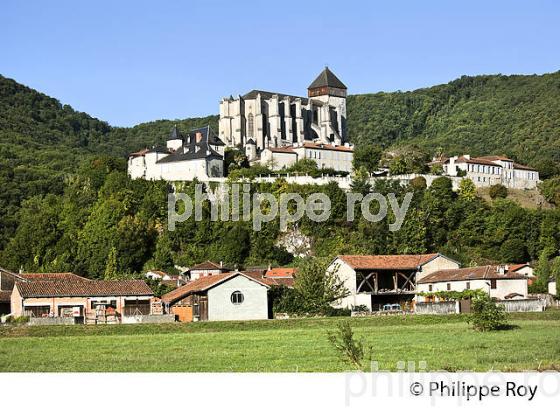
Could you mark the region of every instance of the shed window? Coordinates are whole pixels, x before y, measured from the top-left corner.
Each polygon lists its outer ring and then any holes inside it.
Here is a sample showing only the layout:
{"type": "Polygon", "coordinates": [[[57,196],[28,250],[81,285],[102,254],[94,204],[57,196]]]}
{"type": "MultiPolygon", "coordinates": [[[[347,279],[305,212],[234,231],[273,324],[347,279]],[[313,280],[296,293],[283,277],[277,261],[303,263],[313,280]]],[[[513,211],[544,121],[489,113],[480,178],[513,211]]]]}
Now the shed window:
{"type": "Polygon", "coordinates": [[[496,289],[497,287],[497,283],[496,279],[491,279],[490,283],[491,285],[491,289],[496,289]]]}
{"type": "Polygon", "coordinates": [[[234,291],[231,295],[230,299],[233,304],[236,305],[243,303],[244,299],[244,295],[239,291],[234,291]]]}
{"type": "Polygon", "coordinates": [[[451,289],[451,284],[449,283],[447,283],[447,290],[450,291],[451,289]]]}
{"type": "Polygon", "coordinates": [[[471,287],[471,286],[470,282],[467,282],[466,285],[466,289],[470,289],[471,287]]]}
{"type": "Polygon", "coordinates": [[[433,288],[433,285],[429,285],[429,292],[432,292],[433,288]]]}

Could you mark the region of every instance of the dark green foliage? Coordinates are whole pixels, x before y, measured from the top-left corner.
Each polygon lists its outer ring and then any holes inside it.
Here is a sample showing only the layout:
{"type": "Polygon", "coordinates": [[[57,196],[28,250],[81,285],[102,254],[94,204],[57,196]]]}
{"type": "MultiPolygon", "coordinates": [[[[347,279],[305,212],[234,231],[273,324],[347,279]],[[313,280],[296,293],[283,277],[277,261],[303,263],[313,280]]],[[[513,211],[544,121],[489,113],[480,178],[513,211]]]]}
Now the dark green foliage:
{"type": "Polygon", "coordinates": [[[560,177],[555,177],[548,180],[544,181],[539,185],[539,189],[541,193],[547,201],[557,206],[560,206],[560,177]]]}
{"type": "MultiPolygon", "coordinates": [[[[217,116],[177,121],[158,121],[129,128],[115,128],[86,114],[77,112],[53,99],[0,76],[0,262],[5,268],[45,271],[73,271],[92,277],[103,277],[108,267],[118,275],[131,276],[145,268],[172,270],[175,264],[189,265],[209,259],[240,265],[289,264],[294,257],[276,244],[280,234],[278,221],[265,225],[262,231],[254,232],[248,222],[209,222],[209,207],[205,208],[203,221],[185,221],[172,233],[166,230],[166,199],[169,187],[165,182],[131,181],[126,176],[126,153],[164,142],[174,124],[182,131],[208,124],[217,129],[217,116]]],[[[560,73],[541,76],[491,76],[461,79],[449,84],[413,92],[352,96],[348,100],[350,134],[357,152],[365,172],[376,164],[377,146],[390,147],[399,172],[425,172],[425,162],[433,152],[484,154],[504,153],[554,175],[558,169],[558,111],[558,84],[560,73]]],[[[372,187],[357,171],[353,178],[352,189],[359,192],[395,193],[400,204],[407,190],[415,195],[401,231],[388,232],[390,219],[371,224],[358,216],[352,223],[346,220],[345,193],[334,183],[323,186],[293,186],[280,179],[274,184],[254,184],[251,189],[278,195],[283,192],[300,192],[305,196],[315,192],[328,193],[332,203],[331,219],[321,224],[304,219],[296,227],[310,239],[315,256],[330,258],[341,253],[443,252],[467,264],[535,260],[545,251],[551,260],[560,247],[560,210],[527,210],[500,198],[489,204],[471,195],[458,195],[451,190],[451,180],[439,177],[428,189],[419,179],[406,188],[395,182],[380,180],[372,187]]],[[[231,178],[271,173],[266,167],[246,167],[244,153],[231,149],[226,158],[233,167],[231,178]]],[[[551,178],[541,185],[542,194],[552,203],[560,203],[558,178],[551,178]]],[[[314,176],[331,172],[303,161],[279,173],[306,172],[314,176]]],[[[192,184],[182,184],[185,190],[192,190],[192,184]]]]}
{"type": "Polygon", "coordinates": [[[502,305],[498,305],[486,295],[483,297],[478,297],[472,300],[472,305],[471,305],[473,313],[470,319],[474,329],[482,332],[486,331],[505,330],[509,328],[504,307],[502,305]]]}
{"type": "Polygon", "coordinates": [[[353,168],[356,169],[364,168],[368,172],[373,172],[377,170],[379,165],[380,160],[382,155],[382,150],[380,146],[374,145],[363,145],[355,148],[354,152],[353,163],[353,168]]]}
{"type": "Polygon", "coordinates": [[[433,153],[439,150],[451,155],[467,153],[475,155],[505,154],[521,162],[536,166],[541,172],[546,171],[546,176],[557,174],[560,161],[560,100],[558,96],[560,89],[560,72],[542,75],[488,75],[472,77],[464,76],[447,84],[406,92],[380,93],[349,96],[347,101],[349,134],[352,141],[357,145],[380,145],[384,148],[416,144],[433,153]]]}
{"type": "Polygon", "coordinates": [[[502,198],[506,198],[508,194],[508,192],[507,187],[501,184],[497,184],[492,186],[491,186],[489,190],[489,196],[493,199],[502,198]]]}

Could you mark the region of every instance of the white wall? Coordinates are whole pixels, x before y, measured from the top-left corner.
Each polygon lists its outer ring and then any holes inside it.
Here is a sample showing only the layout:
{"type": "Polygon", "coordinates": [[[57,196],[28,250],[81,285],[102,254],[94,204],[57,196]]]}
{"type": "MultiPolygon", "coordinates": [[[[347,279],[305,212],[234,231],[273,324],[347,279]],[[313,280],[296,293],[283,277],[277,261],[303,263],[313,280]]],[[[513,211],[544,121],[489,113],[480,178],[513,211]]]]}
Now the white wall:
{"type": "Polygon", "coordinates": [[[268,318],[268,309],[267,288],[244,276],[238,275],[227,281],[222,283],[208,291],[208,321],[241,320],[259,320],[268,318]],[[236,305],[231,302],[231,294],[235,291],[239,291],[244,295],[244,299],[243,303],[236,305]]]}
{"type": "Polygon", "coordinates": [[[441,270],[451,269],[455,269],[460,268],[459,263],[451,260],[443,256],[439,255],[431,261],[423,265],[420,270],[416,275],[416,281],[417,281],[431,273],[441,270]]]}
{"type": "Polygon", "coordinates": [[[145,156],[137,156],[135,157],[129,157],[128,162],[128,173],[131,179],[135,179],[144,178],[146,170],[145,161],[145,156]]]}
{"type": "Polygon", "coordinates": [[[548,283],[548,293],[552,295],[556,295],[557,293],[557,285],[556,281],[553,281],[548,283]]]}
{"type": "Polygon", "coordinates": [[[350,151],[319,149],[300,147],[293,148],[298,154],[298,159],[300,160],[305,158],[314,160],[316,162],[319,169],[324,168],[332,168],[337,171],[352,172],[353,151],[350,151]]]}
{"type": "Polygon", "coordinates": [[[366,305],[370,311],[371,309],[371,295],[367,294],[356,294],[356,271],[346,263],[338,258],[336,258],[327,269],[331,272],[336,272],[337,276],[344,284],[345,288],[349,291],[349,295],[346,297],[341,299],[333,304],[334,307],[339,308],[352,308],[353,306],[366,305]]]}
{"type": "Polygon", "coordinates": [[[289,167],[298,161],[298,154],[292,153],[274,152],[268,149],[266,149],[261,152],[261,156],[260,163],[265,166],[269,166],[273,170],[279,170],[289,167]]]}
{"type": "MultiPolygon", "coordinates": [[[[470,283],[470,289],[480,289],[488,293],[491,298],[504,299],[505,296],[511,293],[520,293],[525,299],[528,294],[526,279],[496,279],[496,289],[490,289],[490,280],[484,279],[475,279],[477,280],[463,281],[445,281],[428,284],[420,284],[416,287],[418,292],[429,292],[446,291],[448,290],[461,292],[467,289],[467,283],[470,283]],[[450,289],[446,288],[448,283],[450,285],[450,289]],[[433,288],[430,290],[430,285],[433,288]]],[[[419,301],[423,301],[424,297],[418,297],[419,301]]]]}

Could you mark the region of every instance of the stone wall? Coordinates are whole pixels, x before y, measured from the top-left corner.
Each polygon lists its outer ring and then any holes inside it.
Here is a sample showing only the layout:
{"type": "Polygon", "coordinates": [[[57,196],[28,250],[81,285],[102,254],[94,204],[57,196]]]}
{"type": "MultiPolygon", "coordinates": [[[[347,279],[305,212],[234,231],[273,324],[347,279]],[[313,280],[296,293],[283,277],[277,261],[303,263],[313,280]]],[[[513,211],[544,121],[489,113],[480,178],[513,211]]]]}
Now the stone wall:
{"type": "Polygon", "coordinates": [[[31,326],[40,325],[75,325],[75,318],[71,317],[30,317],[28,324],[31,326]]]}
{"type": "Polygon", "coordinates": [[[448,302],[426,303],[415,303],[415,314],[450,314],[459,313],[459,307],[457,301],[446,301],[448,302]]]}
{"type": "Polygon", "coordinates": [[[175,322],[175,315],[171,314],[166,314],[162,315],[149,315],[127,316],[123,316],[121,322],[123,324],[133,324],[144,323],[142,324],[150,323],[154,324],[163,323],[171,323],[175,322]]]}

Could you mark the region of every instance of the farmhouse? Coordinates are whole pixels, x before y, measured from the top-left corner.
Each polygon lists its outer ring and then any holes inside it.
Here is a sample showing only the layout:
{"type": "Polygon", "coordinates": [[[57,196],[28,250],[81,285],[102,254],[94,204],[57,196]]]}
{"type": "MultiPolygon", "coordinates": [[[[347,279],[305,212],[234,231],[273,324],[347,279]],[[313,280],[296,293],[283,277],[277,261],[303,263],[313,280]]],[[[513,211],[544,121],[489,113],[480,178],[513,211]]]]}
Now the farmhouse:
{"type": "Polygon", "coordinates": [[[161,297],[167,312],[172,313],[181,321],[187,322],[196,321],[254,320],[268,319],[268,298],[267,293],[269,286],[263,282],[241,272],[237,271],[202,277],[168,293],[161,297]]]}
{"type": "MultiPolygon", "coordinates": [[[[462,291],[472,289],[480,289],[488,293],[490,297],[502,300],[515,299],[519,298],[526,299],[528,294],[528,289],[527,285],[528,279],[525,274],[508,269],[508,266],[500,265],[488,265],[467,268],[439,270],[421,278],[418,282],[417,292],[426,292],[424,293],[443,291],[462,291]]],[[[419,299],[425,300],[427,298],[420,295],[419,299]]]]}
{"type": "Polygon", "coordinates": [[[14,316],[49,317],[73,317],[79,323],[94,323],[114,321],[119,323],[125,316],[147,315],[151,314],[151,304],[153,297],[153,292],[143,280],[126,280],[104,281],[90,280],[71,274],[33,274],[34,278],[16,282],[11,295],[11,310],[14,316]]]}
{"type": "Polygon", "coordinates": [[[451,176],[457,176],[461,173],[473,181],[476,186],[481,187],[487,187],[498,184],[501,184],[509,188],[522,189],[528,189],[535,188],[540,181],[539,174],[537,170],[528,166],[516,163],[512,159],[502,156],[492,156],[472,157],[468,155],[450,157],[443,164],[444,174],[451,176]]]}
{"type": "Polygon", "coordinates": [[[416,285],[417,281],[433,272],[443,269],[453,269],[459,267],[459,263],[439,253],[431,254],[409,255],[338,255],[327,270],[335,273],[343,282],[350,295],[337,302],[337,307],[351,308],[356,306],[363,305],[370,311],[380,310],[386,304],[401,304],[412,303],[416,294],[416,285]]]}
{"type": "Polygon", "coordinates": [[[186,271],[186,275],[189,281],[196,280],[202,277],[210,276],[224,273],[232,271],[221,262],[217,263],[208,260],[199,264],[195,265],[186,271]]]}

